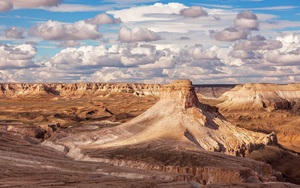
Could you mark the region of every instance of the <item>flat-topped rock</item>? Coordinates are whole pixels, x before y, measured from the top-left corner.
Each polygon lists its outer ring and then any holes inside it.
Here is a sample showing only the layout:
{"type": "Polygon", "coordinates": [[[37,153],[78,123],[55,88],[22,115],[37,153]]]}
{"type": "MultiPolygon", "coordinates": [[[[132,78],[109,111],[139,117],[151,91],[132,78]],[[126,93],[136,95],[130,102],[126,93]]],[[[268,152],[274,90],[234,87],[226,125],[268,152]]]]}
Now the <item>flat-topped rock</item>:
{"type": "Polygon", "coordinates": [[[160,99],[163,100],[173,100],[179,102],[184,109],[190,108],[193,107],[197,107],[199,104],[199,102],[193,86],[191,81],[189,80],[177,80],[170,83],[171,84],[164,85],[162,86],[161,91],[160,99]]]}
{"type": "Polygon", "coordinates": [[[185,87],[192,87],[192,82],[190,80],[186,79],[187,80],[179,80],[173,81],[168,85],[170,86],[185,87]]]}

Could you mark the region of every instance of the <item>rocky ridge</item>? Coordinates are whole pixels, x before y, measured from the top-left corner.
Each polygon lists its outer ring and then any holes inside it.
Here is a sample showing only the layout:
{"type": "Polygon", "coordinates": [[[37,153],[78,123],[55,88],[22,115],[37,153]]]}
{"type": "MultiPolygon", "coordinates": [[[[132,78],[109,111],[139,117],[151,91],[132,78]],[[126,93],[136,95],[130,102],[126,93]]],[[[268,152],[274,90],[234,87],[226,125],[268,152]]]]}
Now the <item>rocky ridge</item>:
{"type": "Polygon", "coordinates": [[[237,86],[231,90],[224,93],[220,98],[222,98],[226,101],[218,105],[219,108],[227,110],[265,110],[269,111],[278,110],[286,110],[297,109],[299,108],[300,94],[300,84],[276,85],[278,84],[257,84],[251,83],[253,84],[246,84],[237,86]]]}
{"type": "Polygon", "coordinates": [[[131,93],[139,96],[146,95],[152,95],[157,96],[159,95],[160,85],[156,84],[145,84],[123,83],[72,83],[68,84],[64,83],[52,84],[22,84],[2,83],[0,86],[0,97],[10,98],[13,97],[23,97],[46,96],[50,96],[73,97],[80,97],[84,95],[95,95],[102,92],[107,92],[109,93],[114,92],[131,93]]]}

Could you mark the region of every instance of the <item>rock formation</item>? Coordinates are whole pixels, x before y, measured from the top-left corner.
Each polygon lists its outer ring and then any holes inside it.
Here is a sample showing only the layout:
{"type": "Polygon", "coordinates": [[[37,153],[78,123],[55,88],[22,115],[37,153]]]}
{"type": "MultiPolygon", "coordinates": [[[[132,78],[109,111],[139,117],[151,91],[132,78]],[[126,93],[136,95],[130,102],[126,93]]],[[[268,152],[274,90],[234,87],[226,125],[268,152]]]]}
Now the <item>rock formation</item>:
{"type": "Polygon", "coordinates": [[[277,85],[275,84],[245,84],[243,85],[239,85],[231,90],[224,93],[221,97],[226,100],[226,101],[218,105],[219,108],[226,110],[265,110],[270,111],[283,109],[284,110],[289,110],[293,108],[298,108],[300,99],[300,84],[277,85]]]}
{"type": "Polygon", "coordinates": [[[189,80],[179,80],[167,85],[162,86],[161,91],[161,98],[159,102],[142,114],[128,122],[114,128],[104,130],[93,134],[93,136],[89,135],[81,135],[81,142],[77,135],[69,138],[65,138],[61,143],[70,148],[74,147],[83,146],[99,148],[133,145],[144,143],[152,143],[158,140],[171,140],[178,145],[184,144],[187,147],[193,148],[197,150],[215,151],[222,152],[232,155],[245,156],[254,149],[262,145],[271,144],[276,144],[276,136],[273,134],[267,135],[246,130],[235,126],[226,121],[214,108],[199,103],[192,84],[189,80]]]}
{"type": "MultiPolygon", "coordinates": [[[[39,178],[35,181],[40,183],[41,174],[46,174],[51,179],[44,182],[47,187],[57,182],[58,176],[61,184],[54,185],[67,185],[64,179],[70,183],[69,174],[75,186],[81,181],[108,181],[98,178],[107,175],[115,180],[121,177],[131,182],[145,181],[156,182],[160,181],[181,187],[178,183],[183,182],[197,185],[204,184],[212,184],[216,187],[230,187],[233,183],[237,186],[273,187],[274,183],[265,183],[280,180],[281,173],[275,171],[265,163],[238,156],[262,157],[271,155],[261,155],[265,148],[271,147],[277,149],[277,139],[274,133],[266,134],[249,131],[231,124],[218,112],[218,108],[204,104],[198,101],[194,88],[189,80],[177,80],[168,85],[88,83],[70,84],[0,84],[0,98],[5,110],[0,113],[1,117],[29,116],[28,123],[33,123],[40,119],[48,118],[46,122],[35,124],[14,124],[4,118],[0,125],[0,140],[4,138],[0,149],[3,154],[0,158],[1,169],[0,178],[8,185],[13,185],[18,179],[22,184],[24,178],[33,179],[32,175],[39,178]],[[110,116],[117,119],[118,112],[126,112],[125,116],[135,113],[141,109],[133,118],[120,125],[117,121],[114,125],[107,124],[101,120],[111,121],[101,116],[110,116]],[[66,127],[63,123],[53,125],[49,122],[60,122],[57,118],[64,121],[70,119],[85,119],[83,125],[75,126],[72,120],[66,127]],[[51,110],[40,110],[40,104],[45,104],[44,96],[52,96],[46,104],[56,107],[51,110]],[[148,109],[158,98],[152,96],[160,96],[160,100],[155,105],[148,109]],[[22,147],[16,141],[20,141],[17,135],[21,135],[22,147]],[[55,157],[55,161],[51,160],[50,154],[55,157]],[[43,154],[43,158],[35,157],[43,154]],[[29,108],[33,113],[27,113],[29,108]],[[15,136],[12,141],[6,141],[15,136]],[[24,106],[18,105],[23,102],[24,106]],[[131,108],[130,112],[126,111],[131,108]]],[[[280,90],[279,95],[296,102],[296,91],[292,90],[285,91],[280,90]]],[[[300,121],[294,121],[291,126],[293,128],[300,121]]],[[[286,157],[283,161],[288,160],[292,161],[290,157],[286,157]]],[[[297,129],[290,129],[291,133],[297,129]]],[[[270,161],[267,157],[264,161],[270,161]]],[[[276,182],[276,185],[284,185],[276,182]]],[[[289,162],[293,165],[298,163],[289,162]]]]}
{"type": "Polygon", "coordinates": [[[99,130],[65,134],[62,136],[58,134],[43,142],[42,145],[51,147],[65,153],[68,157],[82,161],[104,162],[116,166],[123,166],[153,171],[158,171],[177,174],[178,180],[183,180],[187,181],[194,180],[201,184],[214,183],[232,183],[276,181],[272,169],[269,165],[241,157],[235,156],[245,156],[253,150],[261,146],[271,144],[276,144],[276,136],[273,134],[268,135],[249,131],[235,126],[226,121],[218,112],[216,108],[211,107],[201,104],[198,100],[191,82],[192,81],[186,80],[175,81],[168,85],[162,85],[161,92],[160,101],[145,112],[139,116],[127,122],[115,127],[105,128],[99,130]]]}
{"type": "Polygon", "coordinates": [[[84,95],[96,95],[102,92],[107,92],[109,93],[114,92],[131,93],[139,96],[146,95],[151,95],[158,96],[160,89],[160,85],[156,84],[147,84],[113,83],[75,83],[67,84],[63,83],[53,84],[14,84],[8,83],[10,84],[0,84],[0,97],[4,97],[8,98],[15,97],[23,97],[44,96],[55,95],[63,97],[80,97],[84,95]]]}

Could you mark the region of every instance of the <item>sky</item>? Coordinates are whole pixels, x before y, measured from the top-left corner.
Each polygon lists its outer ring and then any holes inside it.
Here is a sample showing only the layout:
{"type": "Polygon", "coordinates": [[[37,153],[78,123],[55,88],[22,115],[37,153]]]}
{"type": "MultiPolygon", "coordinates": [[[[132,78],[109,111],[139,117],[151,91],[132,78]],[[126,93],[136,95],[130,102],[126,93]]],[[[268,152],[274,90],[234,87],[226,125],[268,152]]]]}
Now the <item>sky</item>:
{"type": "Polygon", "coordinates": [[[298,0],[196,0],[158,1],[152,0],[4,0],[0,0],[0,83],[43,83],[106,82],[166,83],[178,79],[190,79],[196,84],[237,84],[258,82],[263,83],[294,83],[300,81],[300,5],[298,0]]]}

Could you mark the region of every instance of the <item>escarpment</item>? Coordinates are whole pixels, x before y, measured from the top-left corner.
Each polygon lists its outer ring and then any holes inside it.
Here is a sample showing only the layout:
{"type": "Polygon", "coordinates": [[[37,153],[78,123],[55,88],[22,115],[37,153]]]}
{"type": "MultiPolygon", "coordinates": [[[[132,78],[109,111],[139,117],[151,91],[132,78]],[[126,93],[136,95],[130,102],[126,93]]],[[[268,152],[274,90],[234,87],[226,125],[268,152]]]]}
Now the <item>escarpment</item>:
{"type": "Polygon", "coordinates": [[[245,84],[243,85],[239,85],[231,90],[224,93],[220,98],[222,98],[226,101],[218,105],[219,108],[230,111],[235,110],[265,110],[269,111],[280,110],[285,110],[298,109],[300,100],[300,84],[277,85],[275,84],[245,84]]]}
{"type": "Polygon", "coordinates": [[[9,83],[5,84],[0,84],[0,97],[10,98],[13,97],[22,97],[45,96],[49,96],[72,97],[80,97],[86,95],[96,95],[102,92],[113,93],[111,92],[124,93],[131,93],[139,96],[148,95],[158,96],[160,89],[160,85],[156,84],[146,84],[124,83],[72,83],[68,84],[64,83],[50,84],[16,84],[9,83]]]}

